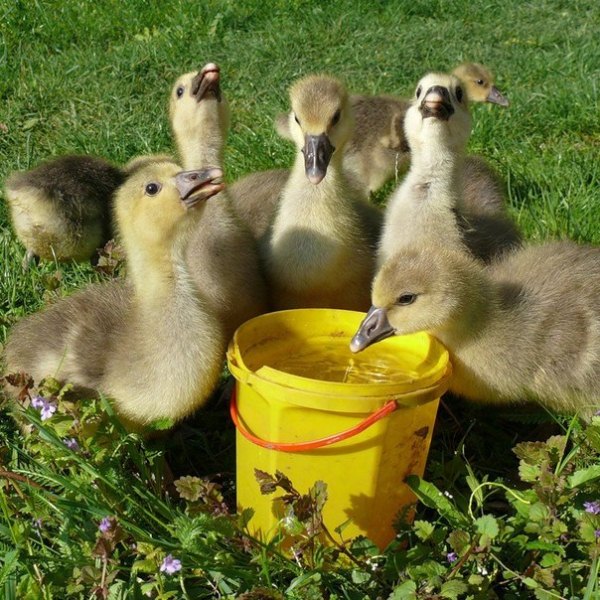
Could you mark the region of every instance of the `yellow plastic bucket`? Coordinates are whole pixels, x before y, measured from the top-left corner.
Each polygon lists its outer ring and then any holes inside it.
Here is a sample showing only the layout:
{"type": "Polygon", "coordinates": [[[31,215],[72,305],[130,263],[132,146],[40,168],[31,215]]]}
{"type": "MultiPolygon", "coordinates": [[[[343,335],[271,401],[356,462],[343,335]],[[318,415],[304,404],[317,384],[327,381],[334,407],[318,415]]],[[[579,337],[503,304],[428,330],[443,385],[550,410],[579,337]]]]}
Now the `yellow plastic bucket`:
{"type": "Polygon", "coordinates": [[[324,522],[331,532],[344,523],[343,539],[364,534],[382,548],[394,538],[393,522],[398,510],[416,500],[404,480],[408,474],[423,474],[440,396],[446,391],[451,370],[447,351],[437,340],[424,333],[392,337],[376,344],[355,355],[349,351],[350,340],[364,317],[364,313],[327,309],[299,309],[266,314],[246,322],[237,329],[228,349],[228,366],[237,381],[231,404],[231,415],[236,424],[237,498],[238,509],[253,508],[255,513],[249,524],[251,534],[269,540],[278,530],[279,520],[284,516],[282,504],[261,493],[253,470],[258,469],[273,474],[278,469],[290,478],[296,489],[304,494],[319,479],[328,485],[328,499],[323,512],[324,522]]]}

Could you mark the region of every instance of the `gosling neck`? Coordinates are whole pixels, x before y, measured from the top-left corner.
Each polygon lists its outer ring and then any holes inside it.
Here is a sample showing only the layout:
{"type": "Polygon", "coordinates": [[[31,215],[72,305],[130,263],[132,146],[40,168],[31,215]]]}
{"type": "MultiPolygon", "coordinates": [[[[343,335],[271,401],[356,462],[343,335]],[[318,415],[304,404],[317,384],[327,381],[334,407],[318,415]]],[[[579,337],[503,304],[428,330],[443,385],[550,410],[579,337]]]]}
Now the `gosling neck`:
{"type": "Polygon", "coordinates": [[[427,190],[426,196],[433,198],[438,206],[445,205],[451,209],[460,209],[462,205],[462,191],[464,163],[464,149],[456,149],[430,138],[421,143],[415,145],[411,150],[411,162],[409,171],[406,177],[407,184],[421,191],[427,190]]]}
{"type": "Polygon", "coordinates": [[[185,252],[195,224],[198,220],[203,209],[194,208],[195,215],[187,215],[174,229],[170,236],[163,242],[144,248],[138,246],[130,247],[125,243],[127,259],[127,276],[134,288],[137,303],[148,308],[154,308],[164,305],[165,300],[175,294],[186,294],[192,291],[190,287],[191,279],[188,274],[185,252]]]}
{"type": "Polygon", "coordinates": [[[207,127],[207,131],[203,132],[202,137],[187,134],[182,136],[177,135],[177,143],[182,165],[184,170],[191,170],[209,167],[220,167],[223,162],[223,135],[218,128],[207,127]]]}

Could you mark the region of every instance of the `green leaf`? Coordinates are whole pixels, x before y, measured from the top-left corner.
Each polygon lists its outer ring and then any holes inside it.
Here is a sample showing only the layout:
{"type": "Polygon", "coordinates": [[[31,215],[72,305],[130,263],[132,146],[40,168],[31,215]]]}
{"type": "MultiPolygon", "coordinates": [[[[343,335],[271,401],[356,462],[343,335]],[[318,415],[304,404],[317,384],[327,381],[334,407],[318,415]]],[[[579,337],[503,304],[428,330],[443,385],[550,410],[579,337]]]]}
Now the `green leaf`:
{"type": "Polygon", "coordinates": [[[288,593],[294,590],[294,589],[301,588],[312,583],[319,583],[321,580],[321,574],[317,572],[308,572],[300,575],[292,580],[286,591],[288,593]]]}
{"type": "Polygon", "coordinates": [[[552,553],[545,553],[542,557],[539,563],[541,567],[551,567],[559,564],[562,562],[562,558],[558,554],[552,553]]]}
{"type": "Polygon", "coordinates": [[[203,482],[199,477],[193,476],[184,476],[173,482],[181,498],[185,499],[189,501],[194,501],[198,500],[203,489],[203,482]]]}
{"type": "Polygon", "coordinates": [[[537,502],[531,506],[529,512],[529,517],[531,521],[538,522],[546,520],[550,515],[548,507],[541,502],[537,502]]]}
{"type": "Polygon", "coordinates": [[[0,586],[6,582],[8,578],[15,569],[17,564],[18,552],[17,550],[13,550],[6,553],[3,559],[3,563],[0,569],[0,586]]]}
{"type": "Polygon", "coordinates": [[[470,536],[467,532],[460,530],[455,530],[449,534],[448,539],[448,543],[457,554],[462,554],[467,548],[470,544],[470,536]]]}
{"type": "Polygon", "coordinates": [[[162,431],[172,429],[176,423],[171,419],[166,417],[164,418],[158,419],[152,422],[148,427],[149,430],[154,431],[162,431]]]}
{"type": "Polygon", "coordinates": [[[358,584],[363,584],[367,582],[372,578],[370,573],[357,569],[352,569],[351,576],[353,583],[358,584]]]}
{"type": "Polygon", "coordinates": [[[406,478],[406,482],[422,503],[431,508],[435,509],[455,527],[461,527],[466,528],[468,525],[468,521],[465,515],[461,514],[458,510],[442,493],[434,484],[425,481],[415,475],[410,475],[406,478]]]}
{"type": "Polygon", "coordinates": [[[457,600],[460,594],[465,594],[468,590],[468,586],[464,582],[457,580],[451,580],[444,583],[441,588],[440,595],[444,598],[448,598],[452,600],[457,600]]]}
{"type": "Polygon", "coordinates": [[[568,477],[568,484],[570,488],[575,488],[594,480],[600,478],[600,463],[577,471],[568,477]]]}
{"type": "Polygon", "coordinates": [[[564,557],[565,551],[564,547],[558,544],[540,541],[541,540],[532,540],[534,541],[527,542],[525,546],[525,550],[538,550],[557,553],[564,557]]]}
{"type": "Polygon", "coordinates": [[[534,589],[538,587],[539,587],[539,585],[533,578],[529,577],[526,577],[522,579],[522,583],[526,585],[528,587],[534,589]]]}
{"type": "Polygon", "coordinates": [[[499,529],[497,521],[493,516],[489,515],[485,515],[475,520],[476,530],[483,535],[487,535],[491,539],[495,538],[499,534],[499,529]]]}
{"type": "Polygon", "coordinates": [[[415,533],[419,539],[424,541],[428,539],[432,534],[434,530],[434,526],[430,523],[426,521],[419,520],[415,521],[413,526],[415,533]]]}
{"type": "Polygon", "coordinates": [[[398,586],[394,588],[393,592],[388,598],[388,600],[415,600],[417,597],[416,593],[417,587],[415,582],[411,580],[407,580],[398,586]]]}
{"type": "Polygon", "coordinates": [[[527,463],[522,460],[519,464],[518,470],[520,479],[525,482],[534,482],[538,479],[542,472],[540,467],[536,465],[532,465],[527,463]]]}

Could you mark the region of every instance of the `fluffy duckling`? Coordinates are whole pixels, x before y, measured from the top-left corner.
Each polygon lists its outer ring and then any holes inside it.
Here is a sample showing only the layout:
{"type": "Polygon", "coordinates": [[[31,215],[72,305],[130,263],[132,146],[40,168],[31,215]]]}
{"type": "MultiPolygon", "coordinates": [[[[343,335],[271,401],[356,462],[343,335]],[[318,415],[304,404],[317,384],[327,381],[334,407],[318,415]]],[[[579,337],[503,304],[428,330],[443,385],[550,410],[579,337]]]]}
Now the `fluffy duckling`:
{"type": "Polygon", "coordinates": [[[490,102],[505,107],[509,106],[509,101],[498,89],[494,84],[494,79],[492,74],[486,67],[478,63],[465,62],[454,69],[452,73],[462,81],[470,101],[475,102],[490,102]]]}
{"type": "Polygon", "coordinates": [[[115,189],[125,181],[125,172],[103,159],[90,156],[70,155],[49,160],[28,171],[12,173],[6,181],[6,194],[15,233],[27,250],[23,263],[25,269],[34,258],[64,261],[72,259],[78,261],[88,260],[112,237],[111,214],[111,199],[115,189]]]}
{"type": "MultiPolygon", "coordinates": [[[[205,291],[206,300],[219,316],[228,337],[245,321],[268,310],[266,286],[260,268],[257,245],[253,235],[235,211],[228,190],[223,190],[218,197],[206,205],[203,218],[198,223],[189,243],[187,257],[190,274],[205,291]],[[214,255],[214,260],[209,261],[203,260],[206,255],[214,255]]],[[[229,109],[220,87],[220,69],[215,63],[208,63],[198,72],[187,73],[179,78],[173,88],[170,100],[170,120],[181,161],[185,169],[196,169],[204,165],[221,166],[223,149],[229,123],[229,109]],[[214,127],[213,123],[219,123],[219,127],[214,127]]]]}
{"type": "Polygon", "coordinates": [[[388,201],[384,226],[378,254],[378,266],[382,264],[402,246],[427,238],[433,246],[441,243],[458,249],[465,243],[475,256],[487,261],[503,251],[520,243],[520,235],[511,220],[502,212],[473,211],[465,201],[464,164],[465,151],[471,128],[467,97],[459,79],[452,75],[432,73],[422,78],[417,87],[413,101],[405,116],[405,133],[411,149],[411,164],[408,174],[388,201]]]}
{"type": "Polygon", "coordinates": [[[600,304],[597,299],[600,282],[600,248],[563,241],[519,249],[486,267],[463,251],[419,245],[404,249],[389,259],[377,274],[373,284],[372,307],[350,344],[354,353],[377,341],[394,334],[399,335],[425,330],[439,339],[450,350],[454,373],[450,388],[453,392],[475,401],[500,404],[531,400],[536,400],[548,408],[561,412],[576,412],[587,418],[600,408],[600,304]]]}
{"type": "MultiPolygon", "coordinates": [[[[201,289],[190,276],[184,256],[188,241],[203,213],[204,201],[222,189],[220,168],[183,172],[174,162],[149,163],[137,171],[118,190],[115,197],[115,217],[128,260],[128,282],[116,281],[91,286],[24,319],[14,327],[5,349],[7,372],[26,371],[37,381],[49,375],[74,384],[78,389],[97,390],[114,399],[116,410],[126,423],[133,427],[144,426],[157,419],[168,418],[176,421],[191,413],[205,401],[217,383],[221,371],[226,339],[218,318],[210,309],[201,289]]],[[[203,260],[212,261],[214,257],[205,255],[203,260]]]]}
{"type": "MultiPolygon", "coordinates": [[[[410,162],[410,149],[403,130],[403,125],[406,112],[410,104],[410,100],[386,95],[377,96],[351,95],[350,100],[354,111],[356,124],[354,134],[347,145],[345,164],[346,168],[364,182],[369,192],[376,191],[392,178],[398,179],[399,175],[404,173],[410,162]]],[[[508,100],[502,95],[494,84],[492,75],[483,65],[472,63],[462,63],[453,72],[463,83],[464,91],[472,102],[490,102],[508,107],[508,100]]],[[[467,165],[467,169],[473,171],[473,179],[465,178],[465,184],[471,182],[470,189],[466,190],[465,201],[475,209],[482,203],[504,206],[503,190],[494,185],[496,177],[492,170],[480,160],[475,159],[479,164],[467,165]],[[482,191],[477,187],[481,182],[484,186],[482,191]]],[[[275,120],[276,131],[285,139],[292,140],[287,114],[279,114],[275,120]]]]}
{"type": "Polygon", "coordinates": [[[268,239],[261,248],[274,308],[325,307],[365,310],[368,304],[369,289],[374,270],[374,249],[379,233],[381,215],[376,207],[370,205],[360,186],[347,176],[343,168],[344,146],[352,134],[353,118],[346,90],[338,80],[327,76],[308,76],[296,82],[290,89],[291,106],[290,127],[298,152],[288,180],[282,192],[268,239]]]}

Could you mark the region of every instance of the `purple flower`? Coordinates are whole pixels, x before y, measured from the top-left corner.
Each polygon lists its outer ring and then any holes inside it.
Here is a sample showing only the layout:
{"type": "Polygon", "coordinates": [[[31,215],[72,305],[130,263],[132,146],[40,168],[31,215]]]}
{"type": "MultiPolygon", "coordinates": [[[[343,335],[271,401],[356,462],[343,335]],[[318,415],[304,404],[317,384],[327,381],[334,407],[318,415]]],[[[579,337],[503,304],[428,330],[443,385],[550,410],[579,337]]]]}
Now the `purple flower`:
{"type": "Polygon", "coordinates": [[[449,552],[446,556],[447,561],[450,563],[454,563],[458,558],[457,554],[454,552],[449,552]]]}
{"type": "Polygon", "coordinates": [[[67,448],[73,451],[77,451],[81,448],[80,447],[77,440],[74,438],[65,438],[63,441],[67,448]]]}
{"type": "Polygon", "coordinates": [[[175,558],[170,554],[165,557],[160,567],[160,571],[165,573],[171,575],[181,570],[182,566],[181,561],[175,558]]]}
{"type": "Polygon", "coordinates": [[[583,503],[583,505],[585,512],[596,515],[600,515],[600,501],[587,501],[583,503]]]}
{"type": "Polygon", "coordinates": [[[594,533],[596,538],[600,538],[600,529],[596,529],[594,533]]]}
{"type": "Polygon", "coordinates": [[[56,402],[47,399],[41,396],[34,396],[31,401],[31,405],[36,409],[40,411],[41,419],[43,421],[49,419],[56,412],[57,408],[56,402]]]}
{"type": "Polygon", "coordinates": [[[113,517],[107,516],[103,518],[102,519],[98,527],[99,530],[103,533],[105,533],[111,530],[113,526],[113,517]]]}
{"type": "Polygon", "coordinates": [[[34,396],[31,401],[31,406],[36,409],[41,409],[47,401],[44,397],[37,395],[39,396],[34,396]]]}
{"type": "Polygon", "coordinates": [[[42,519],[40,518],[35,518],[37,519],[33,519],[32,526],[33,524],[34,529],[40,530],[42,527],[42,519]]]}

